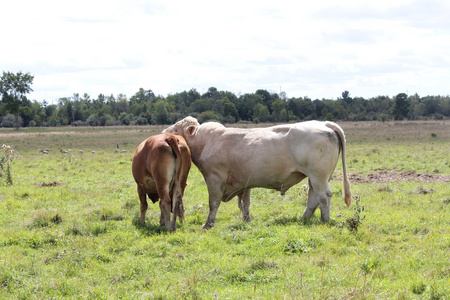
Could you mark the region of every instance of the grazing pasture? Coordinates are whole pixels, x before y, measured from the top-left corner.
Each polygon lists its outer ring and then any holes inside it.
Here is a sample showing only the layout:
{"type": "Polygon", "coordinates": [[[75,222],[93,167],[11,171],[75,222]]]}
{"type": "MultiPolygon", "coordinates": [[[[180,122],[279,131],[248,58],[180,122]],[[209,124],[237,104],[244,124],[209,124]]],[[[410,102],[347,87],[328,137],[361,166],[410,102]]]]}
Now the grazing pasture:
{"type": "Polygon", "coordinates": [[[139,222],[139,201],[131,171],[131,160],[135,149],[146,137],[160,132],[165,127],[147,126],[138,127],[68,128],[0,129],[0,143],[15,146],[14,159],[10,169],[13,185],[9,186],[0,177],[0,298],[19,299],[77,298],[94,299],[299,299],[450,299],[450,121],[392,122],[340,123],[347,136],[347,160],[352,192],[357,198],[349,209],[342,200],[341,165],[337,166],[331,185],[333,192],[330,223],[321,224],[319,211],[308,222],[300,219],[306,205],[306,191],[302,182],[292,188],[283,197],[273,190],[253,189],[250,210],[252,223],[243,223],[236,200],[221,204],[216,226],[207,232],[200,229],[208,214],[208,196],[205,184],[197,167],[192,166],[184,196],[185,223],[174,232],[169,232],[159,226],[159,205],[150,203],[145,226],[139,222]]]}

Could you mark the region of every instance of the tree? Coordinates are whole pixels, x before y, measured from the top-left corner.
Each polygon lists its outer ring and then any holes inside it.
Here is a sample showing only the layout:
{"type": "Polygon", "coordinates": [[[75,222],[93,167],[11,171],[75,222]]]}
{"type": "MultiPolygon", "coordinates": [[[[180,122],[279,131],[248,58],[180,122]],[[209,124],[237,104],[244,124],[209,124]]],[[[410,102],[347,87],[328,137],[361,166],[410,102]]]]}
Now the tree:
{"type": "Polygon", "coordinates": [[[291,111],[293,115],[297,117],[299,119],[311,119],[311,117],[310,117],[313,112],[313,108],[312,104],[311,99],[307,98],[303,99],[304,98],[291,98],[287,103],[289,111],[291,111]]]}
{"type": "Polygon", "coordinates": [[[27,99],[25,95],[32,92],[31,85],[33,81],[34,77],[28,73],[26,74],[19,72],[16,74],[9,72],[4,72],[0,80],[0,92],[2,96],[2,101],[1,110],[5,111],[14,115],[16,122],[16,130],[19,126],[19,117],[20,113],[26,109],[28,104],[27,99]]]}
{"type": "Polygon", "coordinates": [[[237,110],[235,106],[228,98],[229,97],[225,97],[223,98],[224,108],[224,116],[227,122],[233,123],[237,121],[239,117],[238,111],[237,110]]]}
{"type": "Polygon", "coordinates": [[[350,92],[346,90],[347,91],[342,92],[342,100],[348,104],[351,104],[352,100],[352,98],[350,96],[350,92]]]}
{"type": "Polygon", "coordinates": [[[403,120],[403,119],[408,117],[409,111],[409,105],[408,96],[404,93],[400,93],[395,97],[395,101],[394,105],[393,114],[395,120],[403,120]]]}
{"type": "Polygon", "coordinates": [[[268,109],[271,114],[272,112],[272,102],[275,100],[273,96],[266,90],[264,90],[260,89],[256,91],[255,94],[261,96],[262,102],[268,109]]]}
{"type": "MultiPolygon", "coordinates": [[[[262,104],[262,98],[260,95],[256,94],[245,94],[239,98],[239,103],[236,107],[238,111],[240,119],[248,121],[252,120],[253,116],[255,115],[254,111],[257,104],[262,104]]],[[[266,106],[267,112],[268,110],[266,106]]]]}
{"type": "Polygon", "coordinates": [[[280,115],[281,111],[286,108],[286,102],[280,99],[276,99],[278,100],[273,101],[271,105],[272,109],[272,111],[275,116],[274,120],[277,121],[284,121],[286,120],[281,120],[280,115]]]}
{"type": "Polygon", "coordinates": [[[202,95],[202,98],[206,98],[219,99],[221,96],[219,91],[214,87],[210,87],[207,92],[202,95]]]}
{"type": "Polygon", "coordinates": [[[270,114],[268,109],[264,104],[260,103],[259,103],[255,105],[253,115],[253,121],[256,123],[263,122],[267,122],[269,119],[270,114]]]}
{"type": "Polygon", "coordinates": [[[165,101],[161,100],[154,104],[154,115],[153,113],[154,119],[156,124],[170,124],[169,114],[168,105],[165,101]]]}

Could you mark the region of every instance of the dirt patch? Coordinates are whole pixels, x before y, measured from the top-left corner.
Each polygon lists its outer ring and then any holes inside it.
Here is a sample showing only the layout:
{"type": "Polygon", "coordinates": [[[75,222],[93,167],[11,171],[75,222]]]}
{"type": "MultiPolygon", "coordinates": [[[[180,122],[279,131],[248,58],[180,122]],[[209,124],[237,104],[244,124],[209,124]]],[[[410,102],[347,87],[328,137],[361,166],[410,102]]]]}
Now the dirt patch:
{"type": "Polygon", "coordinates": [[[414,171],[406,171],[395,169],[377,169],[373,170],[378,172],[365,175],[351,174],[349,177],[350,181],[354,183],[373,183],[371,182],[379,183],[383,183],[404,181],[413,180],[417,180],[421,182],[450,182],[450,175],[438,174],[421,174],[414,171]]]}
{"type": "Polygon", "coordinates": [[[64,183],[56,181],[52,181],[54,182],[43,183],[45,182],[34,184],[39,187],[43,187],[56,186],[63,185],[64,183]]]}

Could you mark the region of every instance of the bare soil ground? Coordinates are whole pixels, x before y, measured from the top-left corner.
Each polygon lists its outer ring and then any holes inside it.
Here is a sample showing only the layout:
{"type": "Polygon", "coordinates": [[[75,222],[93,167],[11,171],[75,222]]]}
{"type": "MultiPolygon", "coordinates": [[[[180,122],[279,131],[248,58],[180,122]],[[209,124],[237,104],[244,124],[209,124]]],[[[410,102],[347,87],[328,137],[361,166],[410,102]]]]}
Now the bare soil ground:
{"type": "Polygon", "coordinates": [[[374,169],[375,172],[367,175],[360,175],[357,173],[351,174],[349,177],[350,181],[354,183],[383,183],[404,181],[411,180],[418,180],[421,182],[450,182],[450,175],[440,174],[421,174],[414,171],[407,171],[395,169],[374,169]]]}

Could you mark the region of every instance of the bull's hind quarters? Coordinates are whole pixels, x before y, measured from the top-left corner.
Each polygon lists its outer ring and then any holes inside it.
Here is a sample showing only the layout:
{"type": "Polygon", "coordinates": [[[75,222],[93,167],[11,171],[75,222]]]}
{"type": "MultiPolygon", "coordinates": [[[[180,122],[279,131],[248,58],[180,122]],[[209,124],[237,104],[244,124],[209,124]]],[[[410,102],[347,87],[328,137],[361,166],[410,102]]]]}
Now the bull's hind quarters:
{"type": "Polygon", "coordinates": [[[169,133],[165,133],[152,136],[143,141],[136,149],[134,155],[132,163],[132,173],[137,185],[137,189],[140,201],[140,222],[145,224],[145,215],[148,207],[147,196],[155,203],[159,200],[159,204],[161,212],[160,224],[170,230],[176,230],[176,218],[178,217],[182,224],[184,217],[183,195],[191,165],[191,157],[190,150],[183,137],[174,135],[169,133]]]}

